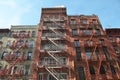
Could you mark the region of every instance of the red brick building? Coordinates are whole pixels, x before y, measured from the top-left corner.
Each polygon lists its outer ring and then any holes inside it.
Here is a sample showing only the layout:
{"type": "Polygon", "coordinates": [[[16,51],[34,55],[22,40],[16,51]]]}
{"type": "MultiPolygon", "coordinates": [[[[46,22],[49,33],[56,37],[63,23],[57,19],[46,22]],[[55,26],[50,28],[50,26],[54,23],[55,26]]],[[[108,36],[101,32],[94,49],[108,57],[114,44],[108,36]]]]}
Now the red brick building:
{"type": "Polygon", "coordinates": [[[87,15],[67,15],[66,10],[66,8],[42,8],[42,12],[40,21],[38,34],[36,48],[35,56],[34,61],[35,63],[33,77],[36,80],[63,80],[116,80],[120,79],[120,69],[118,63],[118,57],[117,57],[113,48],[112,45],[103,29],[98,17],[95,15],[85,16],[87,15]]]}

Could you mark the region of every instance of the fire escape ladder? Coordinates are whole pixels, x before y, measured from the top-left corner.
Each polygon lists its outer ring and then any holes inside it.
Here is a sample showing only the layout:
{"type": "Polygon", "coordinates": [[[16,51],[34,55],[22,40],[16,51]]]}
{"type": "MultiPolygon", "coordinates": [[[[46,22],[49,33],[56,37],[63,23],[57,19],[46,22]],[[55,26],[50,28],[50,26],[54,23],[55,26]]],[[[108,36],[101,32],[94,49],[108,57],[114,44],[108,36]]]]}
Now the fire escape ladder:
{"type": "Polygon", "coordinates": [[[63,37],[63,35],[59,32],[58,32],[51,28],[49,28],[49,29],[61,37],[63,37]]]}
{"type": "Polygon", "coordinates": [[[93,55],[94,55],[97,48],[97,44],[96,44],[90,57],[90,59],[91,59],[93,55]]]}
{"type": "Polygon", "coordinates": [[[13,74],[10,78],[9,80],[14,80],[15,74],[13,74]]]}
{"type": "Polygon", "coordinates": [[[88,75],[88,77],[90,77],[89,70],[89,62],[86,58],[86,71],[88,75]]]}
{"type": "Polygon", "coordinates": [[[46,38],[51,42],[57,47],[62,50],[63,50],[58,44],[54,42],[55,41],[49,38],[46,38]]]}
{"type": "Polygon", "coordinates": [[[102,57],[101,57],[98,62],[98,66],[97,73],[96,80],[99,80],[99,74],[102,61],[102,57]]]}
{"type": "Polygon", "coordinates": [[[95,31],[92,31],[92,33],[89,40],[90,42],[95,34],[95,31]]]}
{"type": "Polygon", "coordinates": [[[45,68],[56,80],[60,80],[60,77],[63,79],[65,79],[61,76],[60,75],[60,73],[59,73],[55,70],[52,68],[45,67],[45,68]]]}
{"type": "Polygon", "coordinates": [[[115,53],[113,47],[109,44],[111,44],[108,38],[107,37],[106,43],[107,41],[108,46],[111,51],[111,55],[116,58],[117,57],[118,57],[120,56],[115,53]]]}
{"type": "Polygon", "coordinates": [[[56,56],[55,53],[52,53],[48,51],[46,51],[53,59],[59,63],[60,63],[60,59],[59,61],[57,54],[56,56]]]}

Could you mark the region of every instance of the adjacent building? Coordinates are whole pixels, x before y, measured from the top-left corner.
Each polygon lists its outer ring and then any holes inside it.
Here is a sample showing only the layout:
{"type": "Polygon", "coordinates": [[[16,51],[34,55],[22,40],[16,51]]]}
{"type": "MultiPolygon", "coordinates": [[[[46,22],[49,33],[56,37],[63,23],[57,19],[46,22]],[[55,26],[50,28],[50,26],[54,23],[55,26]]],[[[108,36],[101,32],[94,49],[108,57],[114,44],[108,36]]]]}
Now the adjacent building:
{"type": "Polygon", "coordinates": [[[1,63],[0,67],[1,67],[0,75],[0,79],[3,80],[30,80],[31,78],[33,60],[34,56],[33,57],[35,50],[36,38],[38,27],[37,25],[13,25],[15,26],[11,26],[11,28],[9,32],[7,32],[6,37],[4,35],[5,39],[4,37],[3,42],[2,48],[3,47],[1,51],[0,63],[1,63]]]}
{"type": "Polygon", "coordinates": [[[58,7],[56,8],[42,8],[42,11],[40,21],[38,25],[17,25],[11,26],[11,29],[4,32],[8,34],[7,35],[7,36],[0,37],[2,41],[0,42],[2,49],[1,47],[0,59],[0,79],[3,80],[119,80],[120,78],[120,56],[119,52],[120,46],[119,44],[120,40],[120,30],[118,29],[112,30],[114,29],[106,29],[106,33],[103,29],[99,19],[98,16],[94,15],[67,15],[66,8],[64,7],[58,7]]]}

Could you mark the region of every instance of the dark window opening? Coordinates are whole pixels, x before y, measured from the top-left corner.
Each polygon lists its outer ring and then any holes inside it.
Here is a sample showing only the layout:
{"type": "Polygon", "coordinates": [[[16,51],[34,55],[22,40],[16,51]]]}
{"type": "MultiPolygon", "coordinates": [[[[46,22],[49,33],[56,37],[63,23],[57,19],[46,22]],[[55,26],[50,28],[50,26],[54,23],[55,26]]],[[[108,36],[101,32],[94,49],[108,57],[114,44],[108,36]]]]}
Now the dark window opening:
{"type": "Polygon", "coordinates": [[[25,75],[28,75],[29,73],[29,71],[30,65],[26,65],[25,68],[25,75]]]}
{"type": "Polygon", "coordinates": [[[105,70],[103,66],[101,64],[100,70],[100,74],[105,74],[105,70]]]}
{"type": "Polygon", "coordinates": [[[110,65],[111,70],[112,74],[116,74],[116,72],[114,66],[110,65]]]}
{"type": "Polygon", "coordinates": [[[91,75],[95,74],[95,71],[93,67],[91,66],[89,67],[90,73],[91,75]]]}
{"type": "Polygon", "coordinates": [[[7,52],[3,52],[3,55],[2,53],[1,59],[5,59],[4,58],[7,54],[7,52]]]}
{"type": "Polygon", "coordinates": [[[101,35],[101,33],[99,29],[97,29],[96,32],[97,35],[101,35]]]}
{"type": "Polygon", "coordinates": [[[81,80],[86,80],[85,76],[84,67],[80,67],[78,68],[79,78],[81,80]]]}
{"type": "Polygon", "coordinates": [[[43,80],[43,74],[39,74],[39,80],[43,80]]]}
{"type": "Polygon", "coordinates": [[[80,47],[76,47],[76,56],[77,60],[80,60],[81,58],[81,48],[80,47]]]}
{"type": "Polygon", "coordinates": [[[32,58],[32,52],[28,52],[27,59],[27,60],[31,60],[32,58]]]}
{"type": "Polygon", "coordinates": [[[103,46],[102,49],[103,47],[103,51],[105,55],[107,60],[111,59],[110,58],[110,57],[107,47],[103,46]]]}

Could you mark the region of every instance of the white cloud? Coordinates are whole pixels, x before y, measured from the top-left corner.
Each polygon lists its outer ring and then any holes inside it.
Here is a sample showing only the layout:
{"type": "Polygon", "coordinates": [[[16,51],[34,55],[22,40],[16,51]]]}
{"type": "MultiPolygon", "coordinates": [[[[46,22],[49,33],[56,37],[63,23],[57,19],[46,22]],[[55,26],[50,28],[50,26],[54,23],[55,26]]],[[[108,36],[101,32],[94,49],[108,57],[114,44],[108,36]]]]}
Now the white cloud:
{"type": "Polygon", "coordinates": [[[55,6],[55,8],[64,8],[66,6],[62,5],[57,5],[59,6],[55,6]]]}
{"type": "Polygon", "coordinates": [[[17,0],[0,0],[0,11],[1,9],[0,14],[0,28],[10,28],[11,25],[17,25],[21,24],[22,16],[26,13],[30,11],[31,5],[29,4],[25,4],[26,2],[25,1],[21,4],[22,3],[15,1],[17,0]]]}

